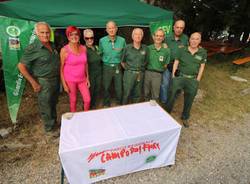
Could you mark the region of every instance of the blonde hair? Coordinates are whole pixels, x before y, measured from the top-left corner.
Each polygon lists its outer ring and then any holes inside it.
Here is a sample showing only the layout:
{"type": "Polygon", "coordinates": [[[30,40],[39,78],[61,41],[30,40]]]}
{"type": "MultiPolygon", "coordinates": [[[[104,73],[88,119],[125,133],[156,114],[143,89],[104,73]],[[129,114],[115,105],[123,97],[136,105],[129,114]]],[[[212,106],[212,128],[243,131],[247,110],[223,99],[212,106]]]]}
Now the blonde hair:
{"type": "Polygon", "coordinates": [[[94,33],[92,29],[85,29],[83,32],[83,36],[85,37],[88,33],[92,35],[93,37],[94,35],[94,33]]]}

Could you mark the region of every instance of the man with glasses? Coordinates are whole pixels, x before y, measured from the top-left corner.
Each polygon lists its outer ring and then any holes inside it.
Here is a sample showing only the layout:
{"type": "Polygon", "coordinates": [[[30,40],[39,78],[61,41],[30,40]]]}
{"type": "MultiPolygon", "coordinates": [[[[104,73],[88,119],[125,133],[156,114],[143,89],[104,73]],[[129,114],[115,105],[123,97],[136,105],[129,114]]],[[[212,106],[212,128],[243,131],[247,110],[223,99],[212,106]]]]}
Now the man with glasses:
{"type": "Polygon", "coordinates": [[[110,101],[110,87],[113,79],[114,81],[116,97],[116,104],[121,104],[122,96],[122,79],[121,60],[122,54],[124,49],[126,45],[125,39],[121,37],[116,35],[118,29],[116,23],[113,21],[109,21],[106,25],[106,31],[108,35],[100,39],[99,43],[99,47],[101,55],[102,55],[103,67],[103,81],[104,93],[103,106],[106,107],[110,106],[111,102],[110,101]]]}

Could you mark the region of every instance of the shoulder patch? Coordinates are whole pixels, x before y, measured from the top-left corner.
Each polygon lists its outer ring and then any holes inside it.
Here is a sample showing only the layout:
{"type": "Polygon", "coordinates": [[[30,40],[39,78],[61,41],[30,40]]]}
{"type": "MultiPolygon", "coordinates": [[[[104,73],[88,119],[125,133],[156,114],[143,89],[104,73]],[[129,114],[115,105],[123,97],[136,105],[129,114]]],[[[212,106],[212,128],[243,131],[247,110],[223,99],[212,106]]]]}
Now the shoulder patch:
{"type": "Polygon", "coordinates": [[[200,60],[202,60],[202,56],[199,55],[195,55],[195,59],[200,60]]]}
{"type": "Polygon", "coordinates": [[[28,46],[27,49],[27,50],[31,50],[35,48],[36,47],[32,44],[28,46]]]}

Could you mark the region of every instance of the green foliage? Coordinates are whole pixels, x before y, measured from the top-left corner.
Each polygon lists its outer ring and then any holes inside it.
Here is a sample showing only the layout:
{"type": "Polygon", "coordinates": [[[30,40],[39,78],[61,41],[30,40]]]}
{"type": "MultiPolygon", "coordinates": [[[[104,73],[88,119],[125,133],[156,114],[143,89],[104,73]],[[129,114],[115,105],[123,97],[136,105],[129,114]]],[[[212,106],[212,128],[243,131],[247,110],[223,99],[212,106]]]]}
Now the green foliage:
{"type": "Polygon", "coordinates": [[[183,18],[186,22],[186,30],[187,34],[192,32],[197,31],[203,32],[203,36],[208,39],[214,31],[217,32],[225,29],[230,27],[230,33],[234,34],[238,37],[245,31],[244,40],[247,39],[248,35],[250,31],[250,0],[153,0],[155,1],[150,1],[150,3],[165,9],[173,10],[175,14],[175,19],[183,18]]]}

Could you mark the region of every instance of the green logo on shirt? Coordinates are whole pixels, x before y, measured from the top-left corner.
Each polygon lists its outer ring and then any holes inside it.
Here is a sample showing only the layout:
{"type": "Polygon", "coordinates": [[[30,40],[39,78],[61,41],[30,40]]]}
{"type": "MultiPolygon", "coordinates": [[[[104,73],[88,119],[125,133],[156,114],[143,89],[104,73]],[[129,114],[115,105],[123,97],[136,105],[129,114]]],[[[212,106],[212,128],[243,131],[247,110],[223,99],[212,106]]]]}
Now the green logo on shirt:
{"type": "Polygon", "coordinates": [[[8,34],[13,37],[18,37],[19,36],[21,32],[19,28],[15,26],[8,26],[6,29],[7,34],[8,34]]]}
{"type": "Polygon", "coordinates": [[[159,56],[159,61],[162,62],[164,61],[164,56],[159,56]]]}

